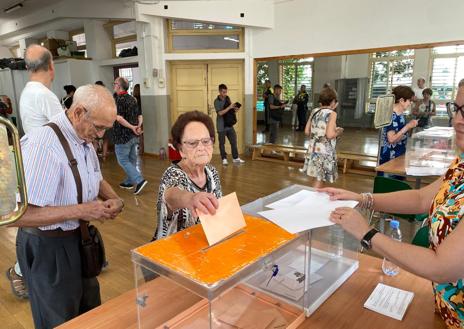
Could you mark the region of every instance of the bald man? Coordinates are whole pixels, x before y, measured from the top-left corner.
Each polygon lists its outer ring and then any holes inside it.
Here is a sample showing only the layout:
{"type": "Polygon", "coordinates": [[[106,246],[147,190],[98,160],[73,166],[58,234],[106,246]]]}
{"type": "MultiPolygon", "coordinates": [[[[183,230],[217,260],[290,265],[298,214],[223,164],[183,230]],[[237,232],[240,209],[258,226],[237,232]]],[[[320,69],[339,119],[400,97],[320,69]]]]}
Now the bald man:
{"type": "Polygon", "coordinates": [[[24,136],[21,141],[29,207],[24,216],[13,225],[19,227],[17,238],[17,257],[29,290],[29,296],[34,322],[36,328],[53,328],[101,304],[100,297],[99,284],[96,278],[83,278],[82,271],[80,249],[81,237],[79,219],[88,222],[96,220],[105,221],[113,219],[122,211],[123,202],[107,182],[103,179],[98,159],[91,142],[96,138],[102,137],[106,129],[111,128],[116,118],[116,108],[113,97],[107,89],[94,85],[85,85],[76,90],[71,108],[67,112],[63,111],[52,119],[63,134],[77,163],[77,167],[82,183],[82,203],[78,204],[77,186],[63,146],[52,128],[48,126],[38,128],[24,136]]]}
{"type": "Polygon", "coordinates": [[[25,133],[28,133],[34,129],[40,127],[49,122],[52,117],[62,111],[62,107],[58,98],[50,89],[55,76],[55,70],[52,55],[48,49],[38,45],[31,45],[26,49],[25,58],[26,66],[29,72],[29,81],[21,93],[19,109],[22,127],[25,133]]]}

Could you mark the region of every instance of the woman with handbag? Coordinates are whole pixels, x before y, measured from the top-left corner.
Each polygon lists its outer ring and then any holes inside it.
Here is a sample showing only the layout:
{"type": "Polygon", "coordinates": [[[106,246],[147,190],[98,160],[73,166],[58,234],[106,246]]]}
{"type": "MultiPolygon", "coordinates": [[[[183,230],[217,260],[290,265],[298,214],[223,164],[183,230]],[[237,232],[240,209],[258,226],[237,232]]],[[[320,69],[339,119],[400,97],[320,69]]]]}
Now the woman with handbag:
{"type": "Polygon", "coordinates": [[[343,133],[343,128],[335,126],[337,117],[336,109],[338,105],[337,98],[337,94],[335,90],[329,86],[325,86],[322,90],[319,97],[320,108],[314,109],[312,114],[305,127],[305,134],[310,137],[308,151],[305,157],[305,163],[302,169],[309,176],[315,179],[313,185],[316,189],[322,187],[324,182],[333,183],[338,178],[336,152],[336,138],[343,133]]]}

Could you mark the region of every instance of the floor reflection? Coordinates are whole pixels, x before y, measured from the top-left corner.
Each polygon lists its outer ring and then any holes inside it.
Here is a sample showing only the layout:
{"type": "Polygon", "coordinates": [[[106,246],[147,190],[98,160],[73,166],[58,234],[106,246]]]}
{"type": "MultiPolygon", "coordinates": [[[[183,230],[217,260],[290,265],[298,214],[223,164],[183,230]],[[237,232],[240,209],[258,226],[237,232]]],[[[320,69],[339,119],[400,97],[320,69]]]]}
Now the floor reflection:
{"type": "MultiPolygon", "coordinates": [[[[372,156],[377,156],[379,135],[377,130],[371,129],[345,128],[343,135],[339,139],[337,143],[337,150],[372,156]]],[[[307,136],[304,135],[304,132],[296,131],[290,128],[291,127],[285,127],[280,128],[276,144],[280,144],[292,146],[303,146],[307,148],[309,142],[307,136]]],[[[263,133],[264,126],[258,124],[257,143],[259,144],[266,143],[269,139],[269,132],[263,133]]]]}

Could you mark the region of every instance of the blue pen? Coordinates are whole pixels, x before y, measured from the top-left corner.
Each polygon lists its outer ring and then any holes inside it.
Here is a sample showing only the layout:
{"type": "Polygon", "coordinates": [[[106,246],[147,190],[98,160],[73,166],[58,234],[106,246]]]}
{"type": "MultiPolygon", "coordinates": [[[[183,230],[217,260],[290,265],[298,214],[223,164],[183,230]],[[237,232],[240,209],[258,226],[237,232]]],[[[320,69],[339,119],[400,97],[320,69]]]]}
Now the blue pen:
{"type": "Polygon", "coordinates": [[[278,274],[279,270],[278,265],[277,266],[276,264],[272,266],[272,274],[266,285],[266,287],[268,286],[272,278],[273,278],[278,274]]]}

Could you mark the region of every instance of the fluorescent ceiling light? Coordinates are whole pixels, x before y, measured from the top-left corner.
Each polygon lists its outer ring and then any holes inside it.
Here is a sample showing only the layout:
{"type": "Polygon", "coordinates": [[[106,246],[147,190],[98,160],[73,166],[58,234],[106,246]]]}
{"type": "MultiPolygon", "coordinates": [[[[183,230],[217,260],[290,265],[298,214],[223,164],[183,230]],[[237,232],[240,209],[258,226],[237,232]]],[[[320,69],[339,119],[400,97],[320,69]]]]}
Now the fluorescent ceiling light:
{"type": "Polygon", "coordinates": [[[224,37],[224,40],[232,41],[238,43],[239,43],[239,40],[229,37],[224,37]]]}
{"type": "Polygon", "coordinates": [[[22,3],[18,3],[16,4],[5,9],[4,8],[4,13],[8,13],[7,14],[15,11],[22,8],[23,6],[23,4],[22,3]]]}

